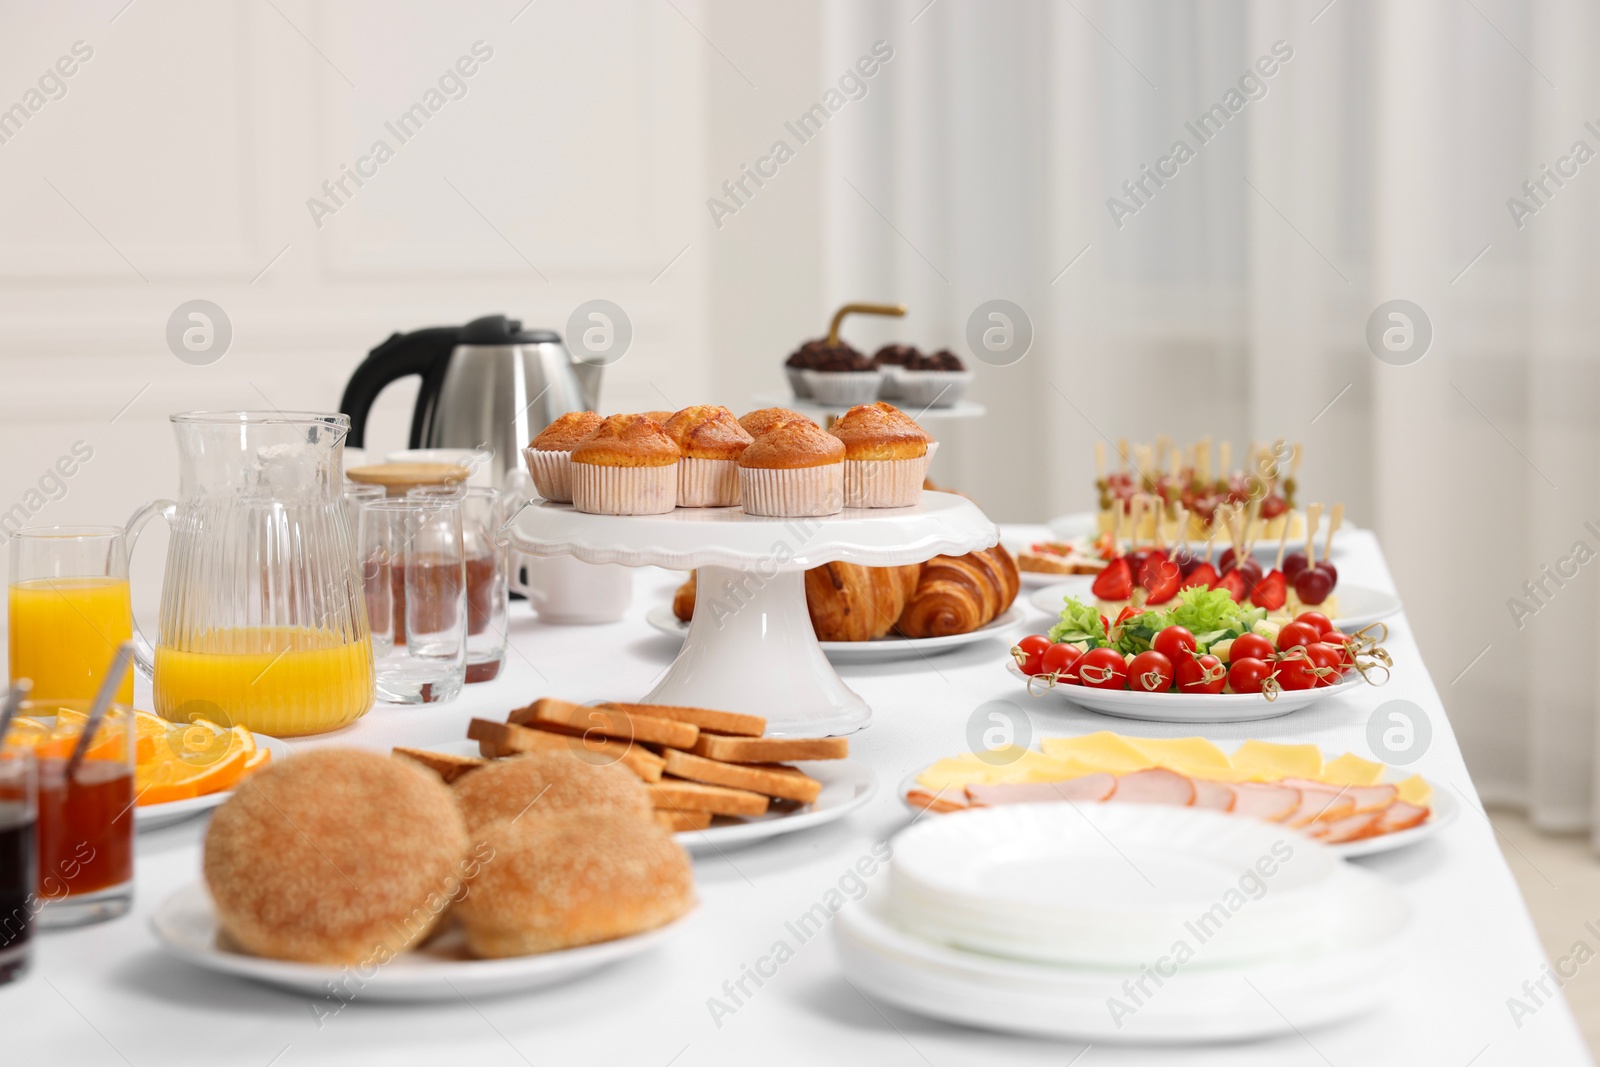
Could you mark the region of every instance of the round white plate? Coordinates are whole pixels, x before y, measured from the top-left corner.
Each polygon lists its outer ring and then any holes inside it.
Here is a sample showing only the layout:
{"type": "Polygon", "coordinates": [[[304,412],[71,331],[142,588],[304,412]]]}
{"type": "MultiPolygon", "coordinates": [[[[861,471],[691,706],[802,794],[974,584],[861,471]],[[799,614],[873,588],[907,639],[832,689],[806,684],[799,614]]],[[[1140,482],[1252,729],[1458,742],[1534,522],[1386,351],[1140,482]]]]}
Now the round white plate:
{"type": "Polygon", "coordinates": [[[1073,968],[1007,960],[936,944],[908,934],[887,920],[883,893],[840,911],[833,928],[843,968],[864,994],[918,1014],[987,1030],[1108,1043],[1192,1043],[1254,1039],[1335,1022],[1379,1007],[1404,971],[1412,911],[1401,893],[1374,875],[1349,867],[1340,872],[1346,906],[1337,910],[1329,934],[1337,949],[1308,958],[1233,968],[1206,967],[1205,946],[1188,939],[1195,958],[1156,988],[1147,982],[1137,1004],[1126,990],[1150,970],[1073,968]],[[1125,1009],[1113,1015],[1113,1003],[1125,1009]]]}
{"type": "MultiPolygon", "coordinates": [[[[1331,621],[1344,633],[1353,633],[1363,627],[1400,611],[1403,605],[1398,597],[1385,591],[1347,583],[1341,580],[1336,589],[1340,612],[1339,616],[1331,621]]],[[[1094,602],[1092,590],[1094,576],[1056,576],[1056,581],[1030,594],[1028,601],[1033,607],[1052,616],[1059,616],[1063,599],[1070,595],[1086,603],[1094,602]]]]}
{"type": "MultiPolygon", "coordinates": [[[[186,799],[159,804],[135,807],[135,819],[136,833],[158,829],[180,822],[216,807],[233,795],[234,790],[226,790],[186,799]]],[[[291,757],[294,749],[285,741],[255,732],[254,737],[258,746],[271,750],[271,764],[291,757]]]]}
{"type": "MultiPolygon", "coordinates": [[[[1072,513],[1054,518],[1047,524],[1054,537],[1064,541],[1087,537],[1092,538],[1099,535],[1097,515],[1092,513],[1072,513]]],[[[1276,556],[1278,540],[1261,539],[1252,545],[1252,556],[1269,559],[1276,556]]],[[[1329,519],[1326,512],[1319,523],[1316,542],[1317,552],[1320,559],[1329,519]]],[[[1190,550],[1199,554],[1207,547],[1204,541],[1187,542],[1190,550]]],[[[1337,559],[1344,554],[1343,544],[1336,535],[1333,556],[1337,559]]],[[[1345,520],[1340,527],[1340,534],[1356,531],[1360,528],[1345,520]]],[[[1227,544],[1226,538],[1219,536],[1213,547],[1219,556],[1227,544]]],[[[1304,538],[1290,544],[1290,550],[1304,547],[1304,538]]]]}
{"type": "MultiPolygon", "coordinates": [[[[807,805],[783,804],[758,817],[716,817],[709,829],[698,831],[680,831],[673,836],[690,853],[710,853],[725,847],[745,845],[781,835],[808,829],[838,820],[867,803],[877,790],[877,779],[872,769],[859,760],[795,761],[792,765],[822,783],[823,787],[816,800],[807,805]]],[[[458,756],[479,756],[479,747],[476,741],[464,740],[429,746],[431,750],[458,756]]]]}
{"type": "Polygon", "coordinates": [[[1235,911],[1207,937],[1206,965],[1216,966],[1324,951],[1328,916],[1340,905],[1328,892],[1343,864],[1320,843],[1293,837],[1285,826],[1189,807],[1161,805],[1040,803],[998,805],[920,822],[896,837],[888,906],[898,926],[927,940],[1005,957],[1070,966],[1137,968],[1165,954],[1216,901],[1240,892],[1240,875],[1266,864],[1265,891],[1235,911]]]}
{"type": "MultiPolygon", "coordinates": [[[[1388,852],[1414,844],[1432,836],[1459,817],[1462,803],[1444,789],[1436,786],[1429,801],[1431,812],[1427,821],[1413,828],[1357,841],[1337,844],[1322,844],[1325,849],[1343,858],[1348,859],[1388,852]]],[[[929,793],[928,789],[918,783],[917,779],[927,767],[907,774],[899,783],[898,796],[908,810],[920,816],[925,810],[908,799],[912,792],[929,793]]],[[[1380,779],[1382,783],[1396,783],[1410,776],[1410,771],[1390,765],[1380,779]]],[[[1325,760],[1333,758],[1324,753],[1325,760]]]]}
{"type": "MultiPolygon", "coordinates": [[[[1150,693],[1130,689],[1106,690],[1071,684],[1056,684],[1049,690],[1072,704],[1109,716],[1147,721],[1178,723],[1217,723],[1255,721],[1283,716],[1366,683],[1359,675],[1353,673],[1338,685],[1304,690],[1280,692],[1272,701],[1260,694],[1206,694],[1150,693]]],[[[1013,676],[1025,684],[1029,679],[1009,656],[1005,665],[1013,676]]],[[[1032,695],[1043,696],[1037,683],[1031,690],[1032,695]]]]}
{"type": "MultiPolygon", "coordinates": [[[[858,642],[823,641],[818,644],[832,663],[885,662],[923,657],[951,651],[957,648],[1003,634],[1022,621],[1023,612],[1014,604],[1009,610],[985,626],[967,633],[932,638],[912,639],[891,634],[874,640],[858,642]]],[[[658,604],[646,613],[646,622],[660,632],[681,638],[687,636],[689,624],[678,619],[669,604],[658,604]]]]}
{"type": "Polygon", "coordinates": [[[459,1001],[464,997],[533,989],[567,981],[608,964],[637,955],[656,946],[682,926],[684,919],[636,936],[588,946],[523,957],[484,960],[467,957],[459,932],[445,931],[421,948],[374,968],[375,973],[364,981],[358,968],[264,959],[219,944],[220,928],[206,888],[197,883],[181,889],[159,904],[149,922],[158,942],[169,954],[203,969],[241,977],[309,995],[318,1005],[328,1000],[331,988],[350,988],[358,999],[377,1001],[459,1001]]]}

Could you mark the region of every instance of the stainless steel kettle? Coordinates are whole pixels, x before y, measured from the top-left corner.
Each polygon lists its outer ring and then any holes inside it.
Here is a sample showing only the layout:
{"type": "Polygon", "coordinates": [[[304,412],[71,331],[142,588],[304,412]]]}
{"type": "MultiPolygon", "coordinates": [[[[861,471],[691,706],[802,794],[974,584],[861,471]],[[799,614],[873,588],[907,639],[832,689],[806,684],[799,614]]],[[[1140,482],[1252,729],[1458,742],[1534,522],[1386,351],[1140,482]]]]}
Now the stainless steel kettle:
{"type": "Polygon", "coordinates": [[[523,329],[521,321],[493,314],[459,327],[436,327],[395,334],[370,351],[347,384],[339,409],[350,417],[349,447],[364,447],[365,424],[372,405],[383,388],[401,378],[417,374],[422,378],[410,430],[410,448],[470,448],[486,450],[492,454],[493,485],[503,485],[506,473],[520,468],[520,450],[557,416],[570,411],[597,409],[602,365],[575,361],[555,331],[523,329]]]}

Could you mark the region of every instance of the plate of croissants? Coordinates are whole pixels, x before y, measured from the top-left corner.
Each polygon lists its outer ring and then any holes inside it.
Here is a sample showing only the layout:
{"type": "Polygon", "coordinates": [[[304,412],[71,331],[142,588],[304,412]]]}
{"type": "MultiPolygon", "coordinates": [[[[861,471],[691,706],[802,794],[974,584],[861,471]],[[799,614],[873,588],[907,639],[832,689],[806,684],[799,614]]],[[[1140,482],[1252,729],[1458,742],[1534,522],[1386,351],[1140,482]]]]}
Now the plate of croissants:
{"type": "MultiPolygon", "coordinates": [[[[1004,633],[1023,619],[1020,610],[1013,606],[1020,585],[1016,563],[1001,544],[960,556],[938,556],[926,562],[900,567],[869,567],[835,562],[805,571],[807,607],[823,652],[835,663],[893,660],[942,652],[1004,633]]],[[[661,604],[647,612],[646,621],[661,632],[681,637],[687,634],[696,599],[696,578],[692,572],[669,605],[661,604]]]]}

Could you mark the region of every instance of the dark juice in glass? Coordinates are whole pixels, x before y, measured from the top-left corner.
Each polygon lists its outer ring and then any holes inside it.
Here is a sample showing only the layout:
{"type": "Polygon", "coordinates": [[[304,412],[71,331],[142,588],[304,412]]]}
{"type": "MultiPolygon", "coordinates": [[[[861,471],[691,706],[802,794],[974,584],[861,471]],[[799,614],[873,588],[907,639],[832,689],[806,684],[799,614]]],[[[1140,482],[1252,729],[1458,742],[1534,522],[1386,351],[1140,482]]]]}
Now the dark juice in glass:
{"type": "Polygon", "coordinates": [[[132,770],[122,761],[84,759],[69,782],[66,777],[67,759],[43,759],[39,761],[38,808],[38,894],[47,903],[53,900],[97,892],[131,882],[133,871],[134,784],[132,770]]]}
{"type": "Polygon", "coordinates": [[[33,895],[36,883],[35,864],[35,818],[26,801],[0,799],[0,986],[14,980],[26,970],[33,927],[33,895]]]}

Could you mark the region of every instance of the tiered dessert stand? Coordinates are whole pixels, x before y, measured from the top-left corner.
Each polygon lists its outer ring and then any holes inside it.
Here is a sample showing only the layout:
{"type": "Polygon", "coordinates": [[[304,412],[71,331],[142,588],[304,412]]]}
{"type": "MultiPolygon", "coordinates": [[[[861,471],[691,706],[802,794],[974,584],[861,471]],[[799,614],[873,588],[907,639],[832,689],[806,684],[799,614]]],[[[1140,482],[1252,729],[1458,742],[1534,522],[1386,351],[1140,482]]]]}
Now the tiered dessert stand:
{"type": "Polygon", "coordinates": [[[877,567],[916,564],[942,554],[960,555],[998,543],[998,528],[970,500],[953,494],[924,491],[918,505],[894,509],[848,509],[837,515],[812,518],[769,518],[747,515],[739,508],[682,508],[658,516],[608,516],[579,513],[569,505],[536,500],[525,506],[508,526],[514,550],[540,557],[569,555],[587,563],[698,569],[696,608],[684,646],[662,680],[642,701],[759,713],[767,718],[769,735],[796,737],[837,735],[861,729],[870,722],[872,710],[834,671],[817,641],[806,605],[803,571],[834,561],[877,567]]]}

